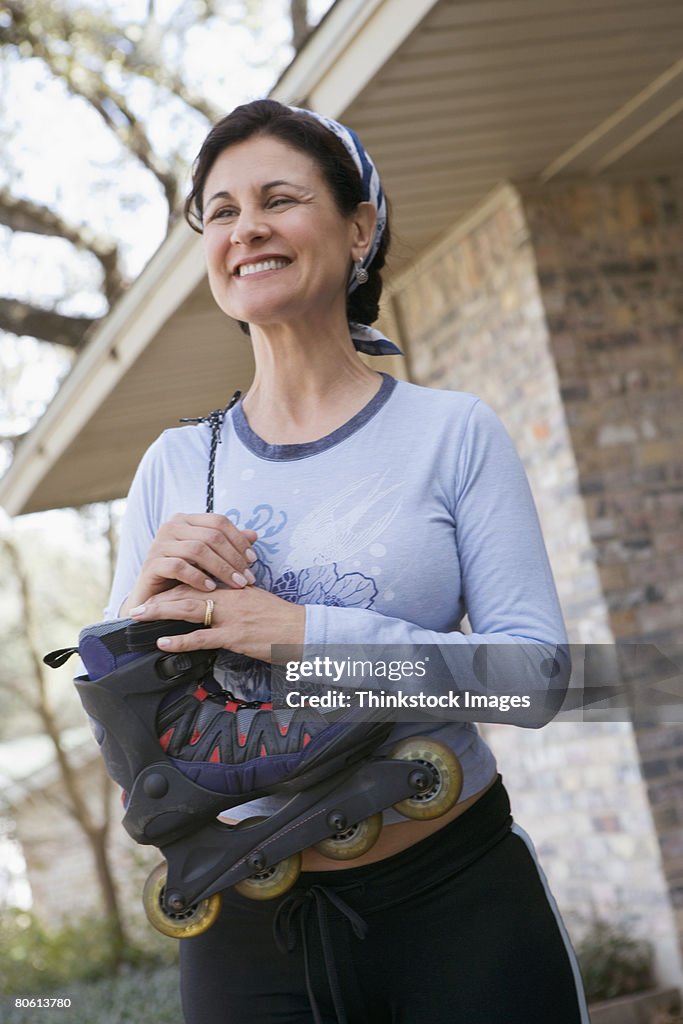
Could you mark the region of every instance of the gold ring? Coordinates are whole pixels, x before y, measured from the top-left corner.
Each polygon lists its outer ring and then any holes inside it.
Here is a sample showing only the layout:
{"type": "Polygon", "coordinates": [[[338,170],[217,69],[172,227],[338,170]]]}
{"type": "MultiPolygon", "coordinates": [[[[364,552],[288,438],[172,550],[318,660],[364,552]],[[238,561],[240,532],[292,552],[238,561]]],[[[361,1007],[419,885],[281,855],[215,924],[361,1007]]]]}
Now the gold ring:
{"type": "Polygon", "coordinates": [[[211,599],[207,599],[205,602],[206,607],[205,612],[203,623],[204,627],[210,627],[212,623],[213,614],[214,608],[214,601],[211,599]]]}

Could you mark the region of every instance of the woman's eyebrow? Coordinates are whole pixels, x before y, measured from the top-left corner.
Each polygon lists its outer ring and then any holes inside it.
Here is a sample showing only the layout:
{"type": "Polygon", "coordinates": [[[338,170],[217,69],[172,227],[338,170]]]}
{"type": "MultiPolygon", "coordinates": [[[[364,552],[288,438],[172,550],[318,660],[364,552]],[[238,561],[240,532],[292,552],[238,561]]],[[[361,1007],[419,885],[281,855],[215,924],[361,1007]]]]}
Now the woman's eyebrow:
{"type": "Polygon", "coordinates": [[[275,187],[286,186],[294,189],[300,192],[304,192],[309,191],[305,187],[296,183],[282,179],[277,179],[266,183],[261,187],[261,191],[264,192],[275,187]]]}
{"type": "MultiPolygon", "coordinates": [[[[305,187],[283,179],[276,179],[263,184],[260,188],[260,192],[264,193],[275,187],[286,186],[292,188],[301,193],[309,191],[305,187]]],[[[216,199],[232,199],[233,197],[228,190],[220,190],[215,193],[206,201],[205,206],[207,207],[216,199]]]]}

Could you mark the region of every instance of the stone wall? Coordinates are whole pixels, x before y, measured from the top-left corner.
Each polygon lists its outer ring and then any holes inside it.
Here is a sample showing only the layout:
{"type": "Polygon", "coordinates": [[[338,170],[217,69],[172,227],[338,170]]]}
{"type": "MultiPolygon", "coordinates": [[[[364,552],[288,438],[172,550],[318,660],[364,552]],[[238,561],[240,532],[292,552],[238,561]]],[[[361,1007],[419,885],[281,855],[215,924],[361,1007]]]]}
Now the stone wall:
{"type": "MultiPolygon", "coordinates": [[[[565,378],[564,367],[576,351],[575,324],[562,333],[546,308],[547,296],[539,269],[551,252],[558,258],[565,240],[555,243],[542,232],[540,211],[531,231],[525,204],[517,190],[505,186],[464,226],[455,230],[402,277],[393,295],[396,317],[409,352],[413,379],[419,384],[475,392],[495,408],[513,437],[531,482],[572,643],[611,643],[613,607],[606,601],[599,531],[583,476],[593,454],[577,451],[577,443],[594,444],[594,439],[577,437],[571,399],[581,400],[587,381],[565,378]]],[[[682,981],[676,933],[634,731],[628,723],[558,722],[536,732],[495,725],[482,729],[497,755],[520,824],[531,833],[560,904],[575,935],[593,912],[616,918],[628,917],[634,930],[656,940],[660,974],[665,981],[682,981]]],[[[624,507],[634,507],[625,488],[624,507]]]]}
{"type": "Polygon", "coordinates": [[[614,635],[636,641],[683,643],[683,178],[644,181],[588,182],[523,189],[524,210],[533,245],[553,356],[578,470],[587,521],[614,635]]]}
{"type": "MultiPolygon", "coordinates": [[[[586,182],[523,189],[523,203],[536,257],[539,282],[568,425],[577,463],[587,521],[613,633],[624,640],[682,647],[683,635],[683,178],[586,182]]],[[[635,735],[680,936],[683,927],[683,726],[637,724],[635,735]]]]}

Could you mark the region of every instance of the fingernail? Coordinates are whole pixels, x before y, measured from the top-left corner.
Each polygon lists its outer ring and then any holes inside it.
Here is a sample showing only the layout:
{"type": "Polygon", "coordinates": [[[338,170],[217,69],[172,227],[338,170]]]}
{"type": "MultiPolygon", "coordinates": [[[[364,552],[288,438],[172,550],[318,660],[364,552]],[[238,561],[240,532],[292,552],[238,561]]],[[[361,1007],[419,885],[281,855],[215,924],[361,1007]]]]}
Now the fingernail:
{"type": "Polygon", "coordinates": [[[257,560],[257,556],[255,552],[249,547],[245,552],[245,557],[248,562],[252,564],[257,560]]]}
{"type": "Polygon", "coordinates": [[[210,591],[216,589],[216,584],[214,580],[206,578],[204,582],[205,589],[210,590],[210,591]]]}
{"type": "Polygon", "coordinates": [[[167,637],[162,637],[157,640],[157,645],[160,647],[168,647],[171,642],[171,638],[167,637]]]}
{"type": "Polygon", "coordinates": [[[137,606],[130,609],[129,612],[130,615],[143,614],[146,609],[146,604],[141,605],[137,606]]]}
{"type": "Polygon", "coordinates": [[[237,572],[232,573],[232,579],[238,586],[243,587],[247,585],[247,579],[241,574],[237,572]]]}
{"type": "Polygon", "coordinates": [[[250,569],[245,569],[244,575],[246,579],[249,584],[255,584],[256,578],[250,569]]]}

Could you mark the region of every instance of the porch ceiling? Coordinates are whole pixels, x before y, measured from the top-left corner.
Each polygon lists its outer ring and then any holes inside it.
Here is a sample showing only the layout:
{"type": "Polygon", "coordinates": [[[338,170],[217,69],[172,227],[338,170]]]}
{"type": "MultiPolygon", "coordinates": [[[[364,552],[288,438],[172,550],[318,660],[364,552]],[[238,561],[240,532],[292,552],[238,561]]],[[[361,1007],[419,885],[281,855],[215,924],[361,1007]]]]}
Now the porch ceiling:
{"type": "MultiPolygon", "coordinates": [[[[358,131],[378,164],[393,207],[396,247],[391,270],[400,274],[447,230],[469,215],[494,187],[506,180],[547,181],[562,177],[678,172],[683,169],[683,4],[675,0],[397,0],[339,0],[273,91],[275,98],[314,107],[346,121],[358,131]]],[[[123,496],[140,455],[156,434],[183,415],[198,415],[226,402],[234,387],[248,387],[252,369],[248,340],[214,308],[201,268],[200,245],[180,224],[106,322],[99,328],[47,412],[19,450],[11,470],[0,483],[0,499],[12,514],[123,496]]]]}
{"type": "Polygon", "coordinates": [[[630,173],[655,167],[674,170],[683,168],[683,6],[675,0],[484,0],[445,0],[435,5],[417,29],[379,71],[367,88],[344,110],[344,117],[360,134],[378,164],[394,208],[396,233],[406,251],[416,255],[462,218],[501,180],[547,180],[561,176],[630,173]]]}

